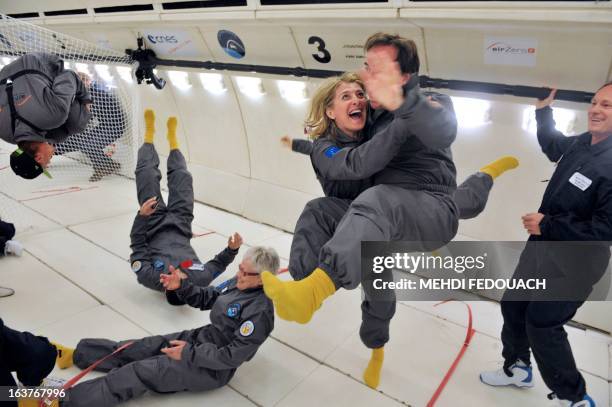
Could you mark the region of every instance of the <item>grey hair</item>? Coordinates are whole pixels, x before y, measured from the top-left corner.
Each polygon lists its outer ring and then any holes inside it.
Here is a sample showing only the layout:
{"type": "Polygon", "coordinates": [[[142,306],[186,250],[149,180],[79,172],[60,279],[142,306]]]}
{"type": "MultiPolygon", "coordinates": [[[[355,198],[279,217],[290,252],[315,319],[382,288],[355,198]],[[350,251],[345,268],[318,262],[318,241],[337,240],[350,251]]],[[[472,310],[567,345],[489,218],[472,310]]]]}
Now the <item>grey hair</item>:
{"type": "Polygon", "coordinates": [[[279,256],[275,249],[270,247],[256,246],[248,249],[243,258],[248,258],[251,260],[256,272],[260,273],[264,271],[268,271],[274,274],[278,272],[280,265],[280,261],[279,256]]]}

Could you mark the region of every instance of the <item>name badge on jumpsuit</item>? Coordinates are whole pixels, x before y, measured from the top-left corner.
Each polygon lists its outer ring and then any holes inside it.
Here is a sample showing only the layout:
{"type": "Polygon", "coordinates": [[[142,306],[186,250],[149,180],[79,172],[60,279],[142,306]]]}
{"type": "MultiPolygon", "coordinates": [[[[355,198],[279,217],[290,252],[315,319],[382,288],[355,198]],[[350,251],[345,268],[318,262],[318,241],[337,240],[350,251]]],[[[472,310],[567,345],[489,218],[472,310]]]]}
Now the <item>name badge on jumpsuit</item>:
{"type": "Polygon", "coordinates": [[[584,191],[589,188],[589,187],[592,183],[592,180],[583,175],[578,172],[576,172],[570,177],[569,182],[580,189],[580,190],[584,191]]]}

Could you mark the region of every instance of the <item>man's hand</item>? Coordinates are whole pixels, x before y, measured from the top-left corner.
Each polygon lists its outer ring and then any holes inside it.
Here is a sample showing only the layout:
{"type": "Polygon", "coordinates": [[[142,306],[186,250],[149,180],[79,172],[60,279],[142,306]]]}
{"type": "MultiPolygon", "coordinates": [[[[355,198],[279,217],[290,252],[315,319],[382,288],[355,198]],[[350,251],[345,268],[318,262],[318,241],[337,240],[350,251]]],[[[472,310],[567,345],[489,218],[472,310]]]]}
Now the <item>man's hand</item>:
{"type": "Polygon", "coordinates": [[[281,141],[281,145],[286,148],[291,149],[292,145],[292,140],[288,135],[284,135],[280,140],[281,141]]]}
{"type": "Polygon", "coordinates": [[[545,99],[539,100],[539,99],[535,102],[535,106],[538,110],[550,105],[551,105],[554,100],[557,90],[558,89],[552,89],[550,93],[545,99]]]}
{"type": "Polygon", "coordinates": [[[370,63],[366,68],[359,71],[359,75],[364,82],[369,98],[379,104],[387,110],[395,110],[401,106],[404,100],[402,87],[404,82],[400,68],[399,63],[391,58],[387,53],[370,50],[371,55],[369,59],[370,63]]]}
{"type": "Polygon", "coordinates": [[[171,265],[169,267],[170,274],[160,274],[160,281],[164,288],[169,291],[173,291],[179,289],[181,285],[181,280],[186,279],[187,275],[183,273],[178,269],[171,265]]]}
{"type": "Polygon", "coordinates": [[[544,218],[544,214],[538,213],[529,213],[522,217],[523,224],[528,233],[532,235],[541,235],[541,231],[539,225],[543,218],[544,218]]]}
{"type": "Polygon", "coordinates": [[[236,250],[240,248],[243,242],[241,235],[236,232],[234,235],[229,237],[228,242],[228,247],[232,250],[236,250]]]}
{"type": "Polygon", "coordinates": [[[152,197],[145,201],[142,205],[138,213],[142,216],[150,216],[153,212],[154,214],[157,204],[157,197],[152,197]]]}
{"type": "Polygon", "coordinates": [[[173,346],[164,348],[160,351],[170,358],[179,361],[181,360],[181,354],[183,349],[187,343],[186,341],[178,340],[171,340],[170,343],[173,346]]]}

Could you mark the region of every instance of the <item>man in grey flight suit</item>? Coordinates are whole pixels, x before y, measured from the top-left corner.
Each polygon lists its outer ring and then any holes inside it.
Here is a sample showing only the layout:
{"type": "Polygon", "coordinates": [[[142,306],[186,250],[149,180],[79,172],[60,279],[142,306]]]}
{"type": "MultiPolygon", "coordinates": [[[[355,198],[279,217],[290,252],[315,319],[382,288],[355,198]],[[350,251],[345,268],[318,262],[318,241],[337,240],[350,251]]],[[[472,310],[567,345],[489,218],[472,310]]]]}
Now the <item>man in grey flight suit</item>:
{"type": "MultiPolygon", "coordinates": [[[[181,280],[177,270],[171,266],[171,274],[163,276],[165,289],[176,292],[179,298],[193,307],[210,311],[210,324],[200,328],[161,336],[151,336],[136,341],[126,349],[99,365],[96,370],[111,371],[105,376],[79,384],[68,391],[66,401],[60,404],[66,407],[110,407],[142,395],[148,390],[159,393],[209,390],[221,387],[228,383],[239,366],[253,357],[261,344],[267,339],[274,327],[274,312],[272,304],[262,290],[260,273],[264,270],[278,271],[279,257],[273,248],[253,247],[246,252],[235,278],[228,280],[217,287],[198,287],[189,280],[181,280]]],[[[78,344],[73,357],[74,363],[81,368],[85,368],[97,360],[109,354],[130,341],[117,342],[104,339],[83,339],[78,344]]]]}
{"type": "MultiPolygon", "coordinates": [[[[132,269],[136,274],[139,283],[153,290],[164,291],[160,279],[160,274],[168,272],[170,265],[181,269],[182,273],[196,285],[207,286],[234,260],[243,239],[237,233],[229,239],[227,247],[206,264],[201,262],[191,245],[194,201],[193,182],[192,176],[188,170],[184,156],[178,148],[172,149],[167,159],[168,205],[164,203],[160,188],[161,173],[159,169],[159,157],[153,143],[144,142],[139,150],[135,174],[138,200],[141,207],[134,220],[131,232],[131,246],[132,252],[130,259],[132,269]]],[[[176,119],[171,117],[168,121],[169,132],[174,134],[176,129],[176,119]]],[[[174,305],[182,305],[172,293],[167,293],[168,301],[174,305]]],[[[148,110],[145,114],[145,120],[154,121],[153,111],[148,110]]]]}
{"type": "Polygon", "coordinates": [[[90,107],[92,100],[88,91],[78,75],[73,71],[65,69],[63,60],[56,55],[45,53],[29,53],[21,56],[4,67],[0,72],[0,138],[9,143],[18,145],[19,149],[11,155],[11,165],[16,174],[26,178],[35,178],[48,165],[54,151],[53,144],[61,143],[71,135],[83,131],[91,117],[90,107]]]}
{"type": "MultiPolygon", "coordinates": [[[[374,293],[371,282],[373,275],[361,273],[361,241],[407,241],[412,243],[411,251],[432,251],[449,242],[455,235],[458,227],[459,211],[453,198],[456,188],[456,171],[450,147],[456,136],[457,123],[450,99],[446,95],[426,94],[419,89],[418,69],[419,63],[414,42],[393,35],[375,34],[366,45],[366,58],[372,69],[365,82],[369,97],[378,104],[372,114],[366,142],[356,147],[338,148],[331,139],[319,138],[314,143],[311,158],[314,166],[323,178],[336,181],[364,179],[371,176],[373,185],[343,207],[338,207],[338,200],[323,198],[317,201],[319,217],[331,218],[332,226],[316,219],[312,222],[313,234],[322,231],[325,240],[332,234],[320,250],[316,270],[307,272],[309,276],[297,282],[284,283],[264,274],[264,287],[282,318],[307,323],[323,300],[339,288],[354,289],[361,283],[366,293],[366,300],[362,304],[362,321],[360,336],[364,344],[379,356],[385,343],[389,340],[389,322],[395,311],[395,294],[391,289],[374,293]],[[397,83],[403,83],[402,87],[397,86],[393,100],[385,96],[378,98],[372,84],[384,87],[379,78],[391,77],[386,73],[381,73],[380,66],[392,66],[397,83]]],[[[367,385],[377,387],[381,363],[377,363],[377,372],[372,376],[369,365],[364,375],[367,385]]],[[[378,277],[388,280],[393,277],[387,273],[378,277]]],[[[313,240],[305,239],[306,252],[313,240]]],[[[293,242],[300,238],[297,229],[293,242]]],[[[485,195],[490,186],[484,185],[485,195]]],[[[292,260],[296,253],[292,247],[292,260]]]]}

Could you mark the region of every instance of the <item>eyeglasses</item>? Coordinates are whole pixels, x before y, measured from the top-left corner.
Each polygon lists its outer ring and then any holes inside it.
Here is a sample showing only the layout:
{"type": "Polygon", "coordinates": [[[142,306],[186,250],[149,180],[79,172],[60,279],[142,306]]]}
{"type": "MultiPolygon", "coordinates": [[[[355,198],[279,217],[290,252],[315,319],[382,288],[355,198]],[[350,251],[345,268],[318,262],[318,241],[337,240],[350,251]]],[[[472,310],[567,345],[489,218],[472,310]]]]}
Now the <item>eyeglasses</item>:
{"type": "Polygon", "coordinates": [[[257,276],[261,275],[259,273],[255,273],[240,271],[240,273],[241,273],[245,276],[257,276]]]}

